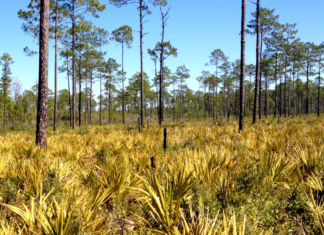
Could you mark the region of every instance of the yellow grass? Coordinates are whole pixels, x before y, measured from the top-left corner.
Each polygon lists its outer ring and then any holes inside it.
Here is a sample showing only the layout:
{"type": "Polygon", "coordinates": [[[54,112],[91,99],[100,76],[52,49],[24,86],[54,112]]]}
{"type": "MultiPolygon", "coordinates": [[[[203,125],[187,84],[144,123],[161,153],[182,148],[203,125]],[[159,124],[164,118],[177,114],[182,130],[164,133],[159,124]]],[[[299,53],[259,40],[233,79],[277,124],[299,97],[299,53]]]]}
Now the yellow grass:
{"type": "Polygon", "coordinates": [[[8,134],[0,138],[0,181],[1,185],[0,234],[163,234],[288,234],[289,230],[301,235],[303,230],[310,232],[316,228],[323,232],[324,210],[320,198],[315,195],[323,192],[323,159],[324,121],[314,118],[295,118],[284,120],[280,123],[270,119],[253,126],[247,124],[244,132],[238,133],[238,123],[234,120],[224,126],[219,126],[211,121],[171,123],[166,124],[168,131],[168,150],[163,153],[163,129],[151,124],[149,130],[143,129],[143,133],[137,133],[135,129],[124,128],[120,125],[92,126],[74,131],[59,130],[55,133],[50,133],[48,139],[48,150],[44,152],[34,147],[34,137],[27,134],[8,134]],[[303,207],[311,217],[309,225],[296,213],[288,208],[303,207]],[[156,170],[150,168],[150,154],[156,158],[156,170]],[[249,179],[253,176],[253,180],[249,181],[252,186],[246,186],[242,179],[249,179]],[[279,211],[274,213],[273,208],[277,202],[279,211]]]}

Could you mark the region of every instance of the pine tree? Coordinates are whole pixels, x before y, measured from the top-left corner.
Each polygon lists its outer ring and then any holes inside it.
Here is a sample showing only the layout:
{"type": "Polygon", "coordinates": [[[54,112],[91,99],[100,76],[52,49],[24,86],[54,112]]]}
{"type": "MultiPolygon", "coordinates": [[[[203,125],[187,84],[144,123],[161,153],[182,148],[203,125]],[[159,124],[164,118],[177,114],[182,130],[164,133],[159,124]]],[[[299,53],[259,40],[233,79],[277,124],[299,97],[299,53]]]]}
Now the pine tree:
{"type": "MultiPolygon", "coordinates": [[[[143,128],[144,124],[144,79],[143,58],[143,38],[145,34],[143,31],[143,24],[144,24],[143,20],[146,15],[151,14],[151,13],[145,0],[109,0],[109,2],[119,7],[130,4],[136,4],[138,5],[140,20],[140,61],[141,67],[140,72],[141,70],[141,103],[141,110],[140,114],[141,120],[141,125],[143,128]]],[[[167,5],[167,1],[165,0],[148,0],[148,2],[149,2],[156,6],[163,6],[167,5]]]]}
{"type": "Polygon", "coordinates": [[[111,38],[122,45],[122,90],[122,123],[125,124],[125,106],[124,89],[124,85],[125,79],[124,74],[125,76],[124,67],[124,45],[126,45],[128,49],[132,47],[130,46],[133,41],[132,28],[129,26],[125,25],[123,26],[122,26],[112,32],[113,37],[111,38]]]}
{"type": "Polygon", "coordinates": [[[2,73],[0,86],[2,90],[3,96],[3,128],[5,128],[6,120],[6,108],[8,100],[9,88],[12,81],[11,74],[12,76],[10,65],[14,63],[14,62],[11,57],[8,53],[5,53],[1,56],[0,61],[0,65],[2,65],[2,73]]]}
{"type": "Polygon", "coordinates": [[[39,44],[39,67],[38,98],[37,109],[36,140],[36,145],[45,150],[47,146],[46,132],[47,122],[47,109],[48,101],[47,103],[48,93],[48,55],[49,33],[49,0],[41,0],[40,5],[40,21],[39,44]]]}

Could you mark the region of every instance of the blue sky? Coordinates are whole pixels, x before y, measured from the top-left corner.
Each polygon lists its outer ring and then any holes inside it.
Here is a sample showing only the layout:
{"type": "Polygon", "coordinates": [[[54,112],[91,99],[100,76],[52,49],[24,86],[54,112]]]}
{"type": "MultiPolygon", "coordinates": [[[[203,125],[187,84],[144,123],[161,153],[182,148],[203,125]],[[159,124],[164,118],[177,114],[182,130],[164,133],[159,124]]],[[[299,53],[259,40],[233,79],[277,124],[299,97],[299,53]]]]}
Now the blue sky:
{"type": "MultiPolygon", "coordinates": [[[[213,73],[213,67],[205,66],[211,51],[220,48],[233,62],[240,57],[240,38],[241,0],[181,0],[168,0],[171,7],[170,15],[165,34],[165,41],[171,41],[172,45],[178,49],[178,57],[167,59],[165,64],[174,72],[178,66],[183,65],[190,69],[189,87],[194,90],[198,89],[198,83],[195,78],[200,75],[200,70],[208,70],[213,73]]],[[[17,12],[21,9],[25,9],[30,0],[18,0],[8,1],[0,0],[0,15],[2,19],[0,26],[1,35],[0,42],[0,54],[9,53],[15,62],[12,66],[13,77],[17,77],[23,84],[23,89],[29,89],[36,83],[38,71],[38,56],[31,58],[24,55],[23,48],[27,46],[36,50],[38,49],[31,38],[22,32],[21,27],[22,22],[17,16],[17,12]]],[[[324,6],[324,0],[274,0],[268,1],[261,0],[262,7],[275,8],[275,14],[280,16],[279,23],[297,23],[298,36],[304,42],[308,41],[318,44],[324,41],[324,32],[323,28],[324,16],[323,12],[324,6]]],[[[100,2],[107,4],[107,10],[100,14],[99,20],[87,15],[87,20],[92,20],[95,26],[103,28],[110,32],[123,25],[128,25],[133,28],[134,38],[132,48],[125,51],[125,69],[128,78],[139,71],[140,65],[139,54],[139,27],[139,16],[135,5],[130,5],[119,8],[108,4],[108,0],[100,2]]],[[[145,32],[149,33],[144,38],[144,69],[152,79],[154,66],[147,53],[148,48],[154,48],[155,44],[160,40],[161,24],[159,8],[150,5],[152,14],[146,17],[145,32]]],[[[114,58],[121,64],[121,48],[115,42],[111,42],[102,49],[107,51],[106,60],[110,57],[114,58]]],[[[247,35],[246,57],[247,63],[255,63],[255,37],[247,35]]],[[[49,88],[54,89],[54,51],[52,47],[55,42],[51,42],[49,77],[49,88]]],[[[58,83],[58,89],[67,88],[66,74],[59,74],[58,83]]],[[[255,11],[255,5],[247,0],[247,21],[251,20],[251,12],[255,11]]],[[[97,84],[94,92],[99,93],[97,84]]]]}

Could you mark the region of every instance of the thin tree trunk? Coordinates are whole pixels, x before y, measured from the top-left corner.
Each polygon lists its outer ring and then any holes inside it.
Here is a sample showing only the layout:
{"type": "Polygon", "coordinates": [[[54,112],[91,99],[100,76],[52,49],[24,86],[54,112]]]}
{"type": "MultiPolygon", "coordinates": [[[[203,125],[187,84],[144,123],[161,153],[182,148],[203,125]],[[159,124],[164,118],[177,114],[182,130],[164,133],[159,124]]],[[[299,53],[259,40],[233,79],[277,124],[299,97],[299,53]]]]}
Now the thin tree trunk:
{"type": "MultiPolygon", "coordinates": [[[[281,71],[279,77],[280,75],[280,85],[279,83],[280,87],[280,94],[279,103],[280,103],[279,110],[279,114],[281,118],[282,114],[282,99],[283,101],[282,92],[282,76],[281,71]]],[[[280,64],[279,66],[279,72],[280,70],[280,64]]]]}
{"type": "Polygon", "coordinates": [[[111,83],[109,83],[109,89],[108,94],[109,92],[109,99],[108,97],[109,101],[109,124],[111,124],[111,83]]]}
{"type": "Polygon", "coordinates": [[[82,92],[81,88],[82,84],[82,77],[81,73],[82,59],[80,55],[79,70],[79,111],[78,109],[79,115],[79,126],[81,126],[81,122],[82,116],[81,118],[82,102],[82,92]]]}
{"type": "Polygon", "coordinates": [[[87,118],[88,110],[88,95],[87,82],[88,78],[87,76],[87,72],[86,70],[85,79],[85,125],[89,124],[88,123],[88,116],[87,118]]]}
{"type": "Polygon", "coordinates": [[[93,79],[93,72],[91,68],[90,79],[90,118],[89,116],[90,120],[90,125],[92,122],[92,93],[93,89],[92,91],[93,79]]]}
{"type": "Polygon", "coordinates": [[[224,77],[223,90],[223,114],[225,119],[226,115],[226,94],[225,93],[226,89],[225,84],[226,86],[226,80],[225,82],[226,77],[224,77]]]}
{"type": "Polygon", "coordinates": [[[73,113],[72,128],[75,129],[76,127],[76,81],[75,62],[75,4],[73,4],[72,9],[72,51],[73,55],[72,60],[72,79],[73,79],[72,83],[73,94],[72,92],[73,106],[73,113]]]}
{"type": "Polygon", "coordinates": [[[125,122],[125,105],[124,90],[124,45],[122,41],[122,121],[124,126],[125,122]]]}
{"type": "Polygon", "coordinates": [[[100,69],[99,73],[100,87],[100,99],[99,103],[100,101],[99,108],[99,125],[102,125],[102,83],[101,79],[102,81],[101,76],[102,67],[102,63],[101,59],[102,61],[101,55],[102,57],[101,52],[101,44],[100,46],[100,69]]]}
{"type": "Polygon", "coordinates": [[[261,29],[260,31],[261,38],[260,43],[260,59],[259,61],[260,65],[260,69],[259,73],[260,71],[259,82],[259,100],[258,105],[259,103],[259,110],[258,108],[259,114],[259,120],[261,120],[262,112],[262,99],[261,101],[262,95],[262,52],[263,38],[263,34],[261,29]]]}
{"type": "Polygon", "coordinates": [[[143,16],[143,0],[139,0],[140,6],[139,5],[140,17],[140,54],[141,72],[141,92],[140,97],[141,95],[141,102],[140,100],[141,106],[140,116],[141,118],[141,126],[144,127],[144,79],[143,60],[143,16]]]}
{"type": "Polygon", "coordinates": [[[239,130],[243,130],[244,128],[244,124],[245,104],[245,57],[245,28],[246,8],[246,1],[244,0],[242,0],[242,11],[241,30],[241,65],[240,88],[240,104],[239,123],[239,130]]]}
{"type": "Polygon", "coordinates": [[[309,61],[307,61],[307,70],[306,74],[307,80],[306,88],[307,92],[306,109],[306,115],[310,114],[309,113],[310,100],[309,97],[309,61]]]}
{"type": "Polygon", "coordinates": [[[267,118],[268,114],[268,107],[269,109],[268,104],[268,79],[266,75],[265,78],[265,118],[267,118]]]}
{"type": "Polygon", "coordinates": [[[297,77],[296,81],[297,85],[296,86],[296,98],[297,108],[296,106],[297,110],[297,115],[301,114],[300,113],[299,99],[298,95],[299,91],[299,82],[298,84],[299,76],[299,72],[297,72],[297,77]]]}
{"type": "Polygon", "coordinates": [[[40,25],[39,38],[40,36],[39,45],[39,75],[38,96],[37,113],[36,136],[36,145],[43,149],[47,149],[47,136],[46,132],[47,122],[47,105],[48,105],[47,101],[48,93],[48,54],[49,32],[49,0],[41,0],[40,5],[40,25]]]}
{"type": "Polygon", "coordinates": [[[57,47],[58,37],[57,33],[58,29],[58,0],[56,0],[56,13],[55,30],[55,69],[54,67],[55,73],[54,78],[55,82],[53,83],[55,83],[54,88],[55,86],[54,97],[54,118],[53,131],[56,131],[57,125],[57,47]]]}
{"type": "Polygon", "coordinates": [[[290,77],[288,79],[288,108],[287,106],[288,112],[288,118],[291,114],[291,106],[290,91],[290,83],[291,79],[292,71],[290,73],[290,77]]]}
{"type": "Polygon", "coordinates": [[[257,34],[256,39],[257,37],[256,48],[256,70],[255,89],[254,110],[253,115],[253,124],[255,124],[256,123],[258,106],[259,98],[259,85],[260,67],[260,0],[257,0],[257,17],[257,34]]]}
{"type": "Polygon", "coordinates": [[[69,116],[70,122],[70,126],[72,126],[72,110],[71,97],[70,84],[69,71],[69,67],[68,63],[69,65],[68,58],[68,54],[67,57],[67,71],[68,83],[69,99],[69,110],[70,114],[69,116]]]}
{"type": "Polygon", "coordinates": [[[287,113],[287,56],[286,54],[285,63],[285,68],[284,83],[284,101],[283,99],[284,107],[284,117],[286,117],[287,113]]]}
{"type": "Polygon", "coordinates": [[[275,76],[275,107],[274,114],[274,118],[276,118],[277,112],[277,81],[278,77],[277,79],[278,73],[278,57],[277,59],[278,55],[276,51],[276,61],[275,76]]]}
{"type": "Polygon", "coordinates": [[[319,71],[318,84],[318,88],[317,103],[317,116],[320,117],[320,91],[321,79],[320,81],[321,77],[321,58],[319,61],[319,71]]]}
{"type": "MultiPolygon", "coordinates": [[[[249,112],[251,112],[251,88],[249,85],[249,101],[248,99],[249,112]]],[[[250,84],[252,84],[252,77],[250,74],[250,84]]]]}

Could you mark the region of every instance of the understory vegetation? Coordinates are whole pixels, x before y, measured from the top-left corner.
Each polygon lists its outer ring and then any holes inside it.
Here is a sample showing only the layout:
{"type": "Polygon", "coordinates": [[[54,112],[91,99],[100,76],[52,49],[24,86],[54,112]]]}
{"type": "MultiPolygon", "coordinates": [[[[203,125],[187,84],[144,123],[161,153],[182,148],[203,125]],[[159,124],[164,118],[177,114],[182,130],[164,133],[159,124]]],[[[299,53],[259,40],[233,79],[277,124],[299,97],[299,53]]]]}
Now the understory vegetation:
{"type": "Polygon", "coordinates": [[[0,234],[171,234],[264,234],[324,234],[323,176],[324,166],[323,155],[324,125],[323,120],[314,116],[283,119],[278,123],[277,119],[264,120],[254,125],[247,124],[244,131],[237,133],[237,122],[234,118],[228,123],[220,119],[215,122],[208,121],[191,121],[165,124],[167,131],[167,150],[163,151],[163,129],[152,123],[138,134],[136,126],[118,124],[99,126],[84,126],[74,131],[60,128],[56,132],[48,132],[47,151],[36,148],[34,136],[23,132],[0,136],[0,234]],[[151,167],[151,155],[154,156],[156,169],[151,167]]]}

